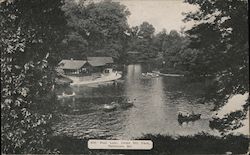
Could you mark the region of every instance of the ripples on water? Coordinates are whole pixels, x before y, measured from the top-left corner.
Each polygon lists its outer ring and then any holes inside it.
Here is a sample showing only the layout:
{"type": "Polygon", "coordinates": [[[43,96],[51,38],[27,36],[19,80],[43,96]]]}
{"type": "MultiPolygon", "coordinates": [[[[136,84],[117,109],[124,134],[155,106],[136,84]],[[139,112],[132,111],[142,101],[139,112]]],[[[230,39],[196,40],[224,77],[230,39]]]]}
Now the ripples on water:
{"type": "Polygon", "coordinates": [[[56,122],[53,127],[56,134],[65,134],[71,136],[75,136],[79,138],[88,137],[111,138],[128,139],[140,137],[144,134],[158,134],[181,135],[191,135],[203,131],[213,134],[217,134],[209,128],[209,119],[211,119],[211,113],[212,105],[207,103],[200,103],[200,98],[203,91],[199,85],[187,83],[182,77],[161,77],[149,79],[141,79],[141,73],[149,71],[147,68],[140,65],[130,65],[127,66],[121,83],[116,86],[110,83],[100,85],[76,86],[69,88],[76,93],[76,97],[60,99],[60,111],[63,115],[62,120],[56,122]],[[127,109],[119,108],[116,110],[109,112],[105,112],[102,105],[111,103],[113,101],[120,101],[124,99],[129,99],[134,101],[134,106],[127,109]],[[193,112],[202,114],[201,119],[194,122],[179,124],[177,118],[178,112],[189,113],[193,112]]]}

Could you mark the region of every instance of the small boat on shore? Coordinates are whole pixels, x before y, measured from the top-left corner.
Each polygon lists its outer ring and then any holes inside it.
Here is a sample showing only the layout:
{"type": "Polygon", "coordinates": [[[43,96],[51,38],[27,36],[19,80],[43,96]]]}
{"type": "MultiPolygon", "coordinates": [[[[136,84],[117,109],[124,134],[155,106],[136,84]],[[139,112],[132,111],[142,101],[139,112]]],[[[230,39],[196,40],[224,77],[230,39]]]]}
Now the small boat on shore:
{"type": "Polygon", "coordinates": [[[72,94],[67,94],[64,92],[63,91],[62,95],[58,95],[59,100],[61,98],[67,98],[72,97],[76,95],[75,92],[72,92],[72,94]]]}

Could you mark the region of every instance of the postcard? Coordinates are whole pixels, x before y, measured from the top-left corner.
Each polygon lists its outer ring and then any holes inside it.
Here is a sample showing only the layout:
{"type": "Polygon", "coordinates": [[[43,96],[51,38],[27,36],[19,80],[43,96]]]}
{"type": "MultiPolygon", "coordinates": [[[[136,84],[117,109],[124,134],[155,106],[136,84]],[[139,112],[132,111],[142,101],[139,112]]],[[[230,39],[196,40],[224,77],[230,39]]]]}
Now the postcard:
{"type": "Polygon", "coordinates": [[[213,154],[249,154],[249,64],[248,1],[244,0],[225,1],[215,0],[76,0],[0,0],[1,72],[1,154],[99,154],[104,155],[117,154],[132,155],[213,154]]]}

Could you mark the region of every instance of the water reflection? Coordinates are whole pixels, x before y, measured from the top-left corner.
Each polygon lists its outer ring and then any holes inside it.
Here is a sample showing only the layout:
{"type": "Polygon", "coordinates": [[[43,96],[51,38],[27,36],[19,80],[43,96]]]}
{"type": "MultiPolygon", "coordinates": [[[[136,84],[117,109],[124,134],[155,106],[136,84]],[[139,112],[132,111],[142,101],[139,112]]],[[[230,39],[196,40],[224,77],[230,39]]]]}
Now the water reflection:
{"type": "Polygon", "coordinates": [[[197,87],[192,84],[185,82],[185,79],[181,78],[174,78],[160,77],[148,79],[141,79],[141,73],[149,71],[148,66],[145,66],[139,65],[130,65],[126,67],[126,73],[124,76],[124,81],[117,86],[109,83],[99,85],[77,86],[70,88],[77,94],[72,98],[60,100],[61,106],[60,110],[64,114],[62,120],[55,123],[54,128],[57,134],[66,134],[71,136],[84,137],[91,137],[118,138],[127,139],[139,137],[145,134],[158,134],[181,135],[189,135],[204,131],[213,134],[217,134],[209,128],[209,119],[211,119],[211,114],[210,110],[214,107],[209,103],[201,104],[197,101],[199,98],[199,94],[203,91],[201,87],[197,87]],[[127,109],[117,108],[119,109],[109,112],[105,112],[103,109],[103,105],[115,101],[120,101],[126,98],[134,101],[134,106],[127,109]],[[202,113],[201,119],[194,122],[179,124],[177,120],[177,116],[178,112],[190,112],[202,113]]]}

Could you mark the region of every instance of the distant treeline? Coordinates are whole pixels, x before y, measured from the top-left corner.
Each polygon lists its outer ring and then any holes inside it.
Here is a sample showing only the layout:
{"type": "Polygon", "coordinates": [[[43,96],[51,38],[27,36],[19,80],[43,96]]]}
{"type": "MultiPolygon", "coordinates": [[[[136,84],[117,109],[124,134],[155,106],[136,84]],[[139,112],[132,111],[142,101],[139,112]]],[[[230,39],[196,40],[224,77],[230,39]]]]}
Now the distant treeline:
{"type": "Polygon", "coordinates": [[[123,5],[117,2],[108,1],[104,1],[97,3],[90,3],[86,4],[82,2],[79,4],[67,0],[62,8],[65,13],[67,22],[66,31],[67,33],[63,42],[63,50],[61,54],[61,58],[69,58],[82,59],[87,56],[111,56],[119,63],[151,62],[156,62],[162,67],[177,70],[187,70],[192,67],[192,62],[196,55],[197,51],[188,47],[190,40],[184,33],[184,29],[179,34],[175,29],[168,32],[164,29],[160,33],[155,33],[155,29],[154,26],[146,21],[137,26],[129,27],[127,20],[127,18],[130,14],[129,10],[123,5]]]}
{"type": "MultiPolygon", "coordinates": [[[[157,62],[163,72],[177,72],[182,71],[186,73],[199,76],[213,76],[226,69],[236,66],[246,68],[248,43],[247,26],[247,15],[244,11],[239,12],[238,10],[246,10],[245,0],[236,4],[232,3],[215,3],[214,7],[204,8],[202,7],[200,12],[186,14],[184,21],[195,21],[202,22],[189,30],[182,29],[180,33],[175,30],[162,30],[157,34],[153,25],[146,21],[137,26],[130,27],[127,20],[130,12],[126,7],[118,2],[113,2],[109,0],[105,0],[97,3],[89,3],[80,0],[78,4],[73,1],[65,1],[62,9],[64,12],[67,23],[65,30],[66,34],[63,43],[63,49],[61,53],[61,58],[71,58],[80,59],[89,56],[112,56],[118,63],[153,62],[157,62]],[[208,15],[215,13],[217,9],[224,13],[214,19],[208,15]],[[230,12],[230,7],[235,5],[238,11],[230,12]],[[239,21],[235,20],[235,15],[242,17],[239,21]],[[231,16],[231,20],[229,21],[227,16],[231,16]],[[231,61],[234,57],[237,61],[231,61]],[[228,63],[233,62],[234,65],[228,63]]],[[[206,5],[201,2],[185,1],[188,3],[193,4],[210,6],[208,1],[206,5]]]]}

